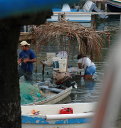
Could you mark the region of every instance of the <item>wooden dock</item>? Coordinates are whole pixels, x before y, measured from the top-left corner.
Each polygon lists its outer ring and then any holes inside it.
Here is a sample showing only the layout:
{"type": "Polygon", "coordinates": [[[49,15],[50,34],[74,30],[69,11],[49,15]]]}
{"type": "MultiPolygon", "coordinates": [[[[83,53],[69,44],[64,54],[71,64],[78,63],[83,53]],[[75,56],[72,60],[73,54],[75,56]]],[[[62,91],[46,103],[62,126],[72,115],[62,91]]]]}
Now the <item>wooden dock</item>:
{"type": "Polygon", "coordinates": [[[52,13],[56,15],[61,14],[67,14],[80,15],[98,15],[102,14],[109,15],[121,15],[121,12],[54,12],[52,13]]]}
{"type": "MultiPolygon", "coordinates": [[[[121,12],[66,12],[66,14],[81,15],[92,15],[92,17],[95,15],[105,14],[106,15],[120,15],[120,27],[121,25],[121,12]]],[[[20,34],[19,41],[26,40],[33,40],[34,38],[31,32],[21,32],[20,34]]],[[[107,37],[108,43],[110,46],[110,31],[106,30],[107,31],[95,31],[100,34],[105,34],[107,37]]],[[[65,12],[54,12],[54,14],[58,15],[65,14],[65,12]]],[[[95,29],[93,24],[92,28],[93,26],[93,29],[95,29]]],[[[94,19],[92,22],[95,21],[94,19]]],[[[111,31],[113,31],[112,29],[111,31]]]]}

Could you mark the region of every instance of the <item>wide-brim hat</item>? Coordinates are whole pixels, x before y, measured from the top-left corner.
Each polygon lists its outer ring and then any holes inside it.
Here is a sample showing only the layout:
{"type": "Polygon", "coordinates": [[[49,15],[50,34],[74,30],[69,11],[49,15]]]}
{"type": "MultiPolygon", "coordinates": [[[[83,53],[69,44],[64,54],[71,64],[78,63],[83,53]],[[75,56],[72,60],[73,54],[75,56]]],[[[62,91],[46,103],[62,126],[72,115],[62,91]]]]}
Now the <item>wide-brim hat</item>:
{"type": "Polygon", "coordinates": [[[22,46],[23,46],[27,45],[30,46],[30,44],[25,41],[23,41],[19,44],[22,46]]]}

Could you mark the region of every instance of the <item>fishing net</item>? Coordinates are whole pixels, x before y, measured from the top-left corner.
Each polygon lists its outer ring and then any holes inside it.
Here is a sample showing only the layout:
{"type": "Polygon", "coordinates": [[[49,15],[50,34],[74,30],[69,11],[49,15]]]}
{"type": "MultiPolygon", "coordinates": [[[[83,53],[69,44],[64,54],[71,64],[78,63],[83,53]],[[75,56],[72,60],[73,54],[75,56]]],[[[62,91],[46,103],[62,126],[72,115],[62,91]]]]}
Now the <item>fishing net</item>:
{"type": "Polygon", "coordinates": [[[35,102],[44,100],[45,98],[41,92],[40,94],[40,91],[38,87],[39,86],[33,85],[32,85],[29,83],[20,83],[20,92],[21,100],[21,104],[27,104],[34,103],[35,102]]]}

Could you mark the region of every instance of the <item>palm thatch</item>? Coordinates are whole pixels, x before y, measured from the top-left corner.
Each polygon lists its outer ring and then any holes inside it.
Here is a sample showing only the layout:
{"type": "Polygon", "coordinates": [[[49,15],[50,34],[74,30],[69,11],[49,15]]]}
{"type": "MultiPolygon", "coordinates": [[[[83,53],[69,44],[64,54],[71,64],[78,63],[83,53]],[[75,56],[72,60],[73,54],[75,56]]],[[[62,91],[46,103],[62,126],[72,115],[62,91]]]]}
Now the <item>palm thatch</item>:
{"type": "Polygon", "coordinates": [[[51,42],[56,41],[60,41],[60,43],[66,42],[71,45],[71,42],[75,40],[78,42],[79,50],[80,53],[85,54],[96,54],[97,56],[100,55],[101,51],[102,43],[102,39],[93,29],[84,27],[81,25],[77,23],[74,23],[66,21],[62,21],[60,22],[46,23],[46,24],[35,27],[33,33],[35,37],[37,44],[40,45],[51,42]]]}

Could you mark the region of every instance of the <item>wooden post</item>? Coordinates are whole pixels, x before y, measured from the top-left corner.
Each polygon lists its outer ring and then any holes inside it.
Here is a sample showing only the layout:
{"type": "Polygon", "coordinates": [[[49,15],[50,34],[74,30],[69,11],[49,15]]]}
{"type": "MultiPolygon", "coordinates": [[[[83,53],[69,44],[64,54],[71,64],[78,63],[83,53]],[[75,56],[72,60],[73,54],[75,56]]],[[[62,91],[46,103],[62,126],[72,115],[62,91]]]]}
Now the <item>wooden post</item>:
{"type": "Polygon", "coordinates": [[[91,15],[92,17],[91,25],[92,29],[94,29],[95,31],[96,27],[96,15],[91,15]]]}
{"type": "Polygon", "coordinates": [[[24,24],[23,28],[23,32],[26,32],[26,28],[24,24]]]}
{"type": "Polygon", "coordinates": [[[79,55],[81,52],[81,47],[79,42],[79,55]]]}
{"type": "Polygon", "coordinates": [[[108,46],[109,48],[110,45],[110,41],[111,43],[110,36],[110,32],[107,32],[106,36],[107,34],[108,46]]]}
{"type": "Polygon", "coordinates": [[[102,7],[102,4],[99,0],[98,5],[98,7],[101,11],[102,7]]]}
{"type": "Polygon", "coordinates": [[[58,13],[58,21],[66,20],[65,19],[65,13],[58,13]]]}
{"type": "MultiPolygon", "coordinates": [[[[36,54],[35,73],[36,73],[36,82],[37,82],[37,73],[39,72],[37,71],[38,70],[38,57],[37,57],[37,49],[35,44],[35,54],[36,54]]],[[[35,43],[36,44],[36,43],[35,43]]]]}
{"type": "Polygon", "coordinates": [[[61,14],[58,14],[58,21],[61,21],[61,14]]]}
{"type": "Polygon", "coordinates": [[[121,13],[120,15],[120,29],[121,27],[121,13]]]}
{"type": "Polygon", "coordinates": [[[105,4],[105,12],[107,12],[107,7],[106,0],[104,4],[105,4]]]}
{"type": "Polygon", "coordinates": [[[91,49],[90,56],[90,58],[93,62],[94,58],[93,51],[91,49]]]}
{"type": "Polygon", "coordinates": [[[42,64],[42,82],[44,82],[44,76],[45,70],[45,66],[46,65],[42,64]]]}

